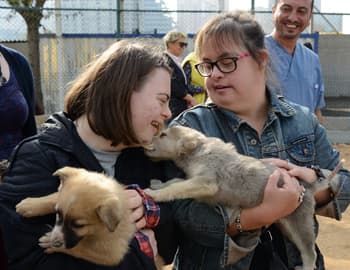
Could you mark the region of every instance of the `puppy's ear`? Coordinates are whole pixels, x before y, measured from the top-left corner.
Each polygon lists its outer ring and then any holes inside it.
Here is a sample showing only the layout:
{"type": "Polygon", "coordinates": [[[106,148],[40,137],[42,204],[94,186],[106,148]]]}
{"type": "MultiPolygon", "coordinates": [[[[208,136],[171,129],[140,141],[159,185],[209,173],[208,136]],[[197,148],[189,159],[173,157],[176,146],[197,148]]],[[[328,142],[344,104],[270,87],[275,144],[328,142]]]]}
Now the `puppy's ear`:
{"type": "Polygon", "coordinates": [[[179,145],[178,152],[180,155],[183,154],[191,153],[194,149],[195,150],[198,144],[198,139],[192,136],[185,136],[179,141],[179,145]]]}
{"type": "Polygon", "coordinates": [[[101,205],[96,208],[96,212],[98,216],[101,220],[106,226],[109,231],[112,232],[114,231],[122,217],[122,211],[121,207],[117,207],[121,204],[118,198],[111,198],[106,200],[105,200],[102,205],[101,205]]]}
{"type": "Polygon", "coordinates": [[[77,174],[78,174],[80,169],[75,168],[73,167],[69,167],[67,166],[60,169],[59,169],[52,174],[55,176],[59,176],[61,182],[59,187],[58,190],[60,190],[62,186],[63,185],[65,180],[77,174]]]}
{"type": "Polygon", "coordinates": [[[59,176],[61,180],[64,180],[74,175],[78,174],[80,169],[72,167],[69,167],[67,166],[60,169],[59,169],[52,174],[55,176],[59,176]]]}

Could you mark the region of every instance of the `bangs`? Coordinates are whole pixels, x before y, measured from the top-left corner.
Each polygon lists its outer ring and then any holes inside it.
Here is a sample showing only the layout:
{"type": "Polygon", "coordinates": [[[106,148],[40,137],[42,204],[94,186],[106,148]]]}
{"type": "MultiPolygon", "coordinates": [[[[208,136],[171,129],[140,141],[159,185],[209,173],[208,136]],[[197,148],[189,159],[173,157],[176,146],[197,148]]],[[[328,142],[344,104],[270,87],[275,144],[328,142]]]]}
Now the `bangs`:
{"type": "Polygon", "coordinates": [[[241,28],[239,24],[232,19],[234,18],[227,17],[224,21],[219,24],[213,24],[212,27],[208,27],[205,31],[201,33],[197,40],[196,48],[196,52],[198,59],[202,59],[207,46],[209,46],[217,51],[232,51],[232,46],[235,45],[240,48],[245,48],[243,41],[244,39],[241,34],[242,33],[241,28]]]}

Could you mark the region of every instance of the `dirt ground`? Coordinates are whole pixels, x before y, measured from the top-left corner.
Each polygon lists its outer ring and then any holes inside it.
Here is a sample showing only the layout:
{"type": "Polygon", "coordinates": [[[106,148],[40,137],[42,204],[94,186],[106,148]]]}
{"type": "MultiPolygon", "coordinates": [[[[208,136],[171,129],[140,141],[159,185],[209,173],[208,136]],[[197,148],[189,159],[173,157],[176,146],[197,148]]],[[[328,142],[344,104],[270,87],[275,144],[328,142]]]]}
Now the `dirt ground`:
{"type": "MultiPolygon", "coordinates": [[[[320,224],[320,229],[318,238],[317,242],[321,250],[325,257],[326,267],[327,270],[350,270],[350,207],[344,212],[342,221],[338,221],[331,219],[322,217],[318,217],[320,224]]],[[[345,163],[344,167],[350,170],[350,145],[339,144],[333,146],[338,149],[341,154],[341,158],[345,158],[345,163]]]]}

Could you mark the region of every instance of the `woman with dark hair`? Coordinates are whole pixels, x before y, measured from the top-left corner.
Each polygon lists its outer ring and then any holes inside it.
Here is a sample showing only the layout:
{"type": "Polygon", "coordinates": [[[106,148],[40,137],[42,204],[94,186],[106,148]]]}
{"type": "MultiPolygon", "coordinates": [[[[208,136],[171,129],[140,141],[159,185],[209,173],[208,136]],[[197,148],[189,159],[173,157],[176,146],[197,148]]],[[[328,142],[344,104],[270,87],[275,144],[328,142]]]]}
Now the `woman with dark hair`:
{"type": "MultiPolygon", "coordinates": [[[[81,75],[71,84],[65,99],[65,111],[51,115],[38,135],[21,142],[10,159],[10,165],[3,177],[3,182],[0,186],[0,225],[3,232],[10,270],[79,269],[83,270],[94,269],[144,269],[155,270],[154,258],[157,254],[156,240],[153,231],[146,228],[145,210],[142,198],[137,189],[126,189],[127,205],[132,211],[130,221],[143,233],[144,238],[135,238],[131,240],[128,253],[119,265],[111,267],[99,265],[61,253],[46,254],[38,244],[38,239],[48,231],[55,221],[55,215],[51,214],[43,217],[25,218],[18,215],[15,209],[16,204],[27,197],[40,197],[57,191],[59,180],[53,173],[64,166],[80,167],[91,171],[102,172],[117,179],[125,185],[138,184],[141,189],[148,187],[150,178],[162,179],[161,170],[156,170],[154,164],[144,156],[141,146],[150,143],[154,135],[158,133],[164,123],[171,115],[168,105],[170,96],[170,80],[171,72],[164,60],[162,54],[154,53],[154,49],[141,44],[130,44],[123,40],[112,45],[91,63],[81,75]]],[[[167,211],[167,205],[161,205],[157,213],[158,233],[162,234],[162,228],[168,230],[172,227],[163,222],[170,220],[170,211],[167,211]]],[[[171,248],[163,248],[170,254],[160,254],[168,263],[172,258],[171,248]]],[[[160,237],[158,245],[162,244],[164,237],[160,237]]],[[[167,230],[164,235],[171,234],[167,230]]]]}

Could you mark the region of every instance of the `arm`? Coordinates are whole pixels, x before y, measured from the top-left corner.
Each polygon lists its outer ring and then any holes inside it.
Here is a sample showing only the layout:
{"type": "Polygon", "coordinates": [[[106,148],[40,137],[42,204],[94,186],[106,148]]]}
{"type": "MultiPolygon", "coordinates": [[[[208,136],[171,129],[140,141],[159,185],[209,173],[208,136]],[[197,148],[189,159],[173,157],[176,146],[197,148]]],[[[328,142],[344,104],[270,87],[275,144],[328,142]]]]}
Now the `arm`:
{"type": "MultiPolygon", "coordinates": [[[[142,148],[128,148],[121,153],[116,164],[116,178],[125,185],[128,185],[136,183],[143,189],[147,188],[151,179],[157,179],[164,180],[165,176],[164,177],[165,172],[164,167],[165,162],[160,161],[156,162],[151,161],[148,157],[146,157],[142,148]],[[134,168],[136,162],[138,165],[138,170],[130,170],[130,168],[134,168]]],[[[155,233],[159,253],[166,263],[171,263],[176,252],[178,239],[176,235],[175,225],[173,219],[172,207],[170,203],[159,203],[160,211],[160,219],[158,225],[152,229],[155,233]]]]}
{"type": "Polygon", "coordinates": [[[188,108],[190,108],[196,105],[197,103],[195,99],[189,94],[185,94],[187,95],[184,97],[185,102],[186,100],[188,104],[188,108]]]}
{"type": "Polygon", "coordinates": [[[315,96],[317,97],[316,105],[314,113],[315,113],[320,124],[323,124],[323,118],[321,110],[325,105],[324,93],[325,89],[324,88],[324,84],[323,80],[322,75],[321,65],[318,56],[316,59],[316,80],[315,84],[318,85],[317,92],[315,96]]]}
{"type": "MultiPolygon", "coordinates": [[[[336,219],[341,219],[341,213],[345,211],[350,202],[350,173],[348,170],[340,168],[338,171],[337,167],[341,162],[339,159],[339,152],[333,148],[329,141],[328,141],[325,129],[315,120],[315,147],[316,157],[313,165],[317,165],[321,168],[321,172],[326,179],[333,173],[333,169],[337,173],[331,177],[329,187],[321,190],[315,194],[315,199],[319,209],[317,209],[318,213],[336,219]]],[[[279,159],[267,159],[267,161],[277,166],[288,170],[289,174],[310,183],[315,181],[320,177],[313,170],[304,166],[298,166],[279,159]]]]}
{"type": "MultiPolygon", "coordinates": [[[[276,171],[270,177],[268,184],[265,189],[263,202],[258,206],[248,209],[243,209],[241,213],[241,221],[242,227],[245,231],[258,229],[264,226],[271,224],[280,218],[289,214],[295,210],[300,204],[298,201],[301,189],[298,181],[294,178],[290,177],[287,173],[276,171]],[[282,173],[285,182],[284,186],[278,188],[277,183],[282,173]]],[[[192,238],[203,245],[218,248],[222,247],[223,243],[224,233],[227,230],[223,220],[222,214],[214,208],[210,206],[190,200],[179,200],[174,203],[175,211],[175,216],[185,232],[192,238]],[[208,230],[214,233],[208,235],[208,230]]],[[[236,230],[230,226],[229,234],[233,237],[236,233],[236,230]]]]}
{"type": "Polygon", "coordinates": [[[321,109],[316,109],[315,111],[315,115],[316,115],[320,124],[323,124],[323,118],[322,114],[321,109]]]}
{"type": "MultiPolygon", "coordinates": [[[[279,219],[290,214],[300,205],[299,198],[301,188],[298,182],[295,178],[289,176],[286,172],[277,170],[270,176],[268,183],[265,188],[263,200],[261,204],[255,207],[247,209],[241,209],[240,218],[241,229],[244,231],[255,230],[273,223],[279,219]],[[284,185],[279,188],[277,184],[281,175],[284,180],[284,185]]],[[[238,230],[236,224],[232,220],[228,233],[229,232],[230,236],[234,236],[238,234],[238,230]]]]}
{"type": "MultiPolygon", "coordinates": [[[[285,160],[274,158],[268,158],[263,160],[264,162],[272,164],[277,167],[282,168],[286,170],[290,176],[295,177],[306,182],[311,184],[318,180],[320,178],[317,174],[315,169],[313,169],[296,165],[285,160]]],[[[329,187],[330,188],[326,188],[319,191],[315,194],[315,200],[317,205],[323,205],[327,204],[331,201],[333,196],[331,188],[329,187]]],[[[325,176],[321,176],[324,178],[325,178],[325,176]]]]}
{"type": "MultiPolygon", "coordinates": [[[[322,210],[324,210],[327,212],[327,216],[333,218],[340,220],[342,215],[340,214],[345,211],[348,206],[350,202],[350,172],[345,169],[340,169],[340,171],[336,174],[331,182],[330,189],[334,196],[331,201],[327,204],[322,206],[322,210]]],[[[319,165],[319,166],[326,177],[331,174],[334,169],[338,165],[340,161],[339,156],[339,152],[333,148],[327,137],[326,129],[321,125],[317,123],[315,130],[315,144],[316,152],[315,165],[319,165]]]]}

